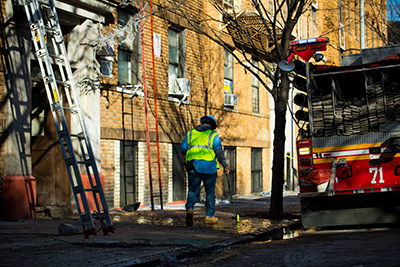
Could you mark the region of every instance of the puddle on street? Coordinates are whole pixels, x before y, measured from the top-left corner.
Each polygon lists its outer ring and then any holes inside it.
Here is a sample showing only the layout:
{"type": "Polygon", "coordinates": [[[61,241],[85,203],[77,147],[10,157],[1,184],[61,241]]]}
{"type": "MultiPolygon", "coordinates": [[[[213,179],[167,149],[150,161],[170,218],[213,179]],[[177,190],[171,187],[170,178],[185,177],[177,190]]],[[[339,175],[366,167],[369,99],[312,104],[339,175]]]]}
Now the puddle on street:
{"type": "Polygon", "coordinates": [[[112,218],[114,222],[128,223],[137,224],[156,225],[175,226],[198,227],[210,228],[215,230],[222,231],[233,234],[239,234],[243,235],[250,234],[256,234],[265,233],[269,229],[278,229],[273,240],[293,238],[299,235],[295,232],[291,231],[289,227],[279,227],[282,221],[272,221],[267,219],[253,218],[240,218],[238,223],[235,218],[220,217],[217,224],[205,224],[203,218],[195,219],[193,226],[186,226],[184,218],[157,218],[145,216],[122,216],[116,215],[112,218]]]}

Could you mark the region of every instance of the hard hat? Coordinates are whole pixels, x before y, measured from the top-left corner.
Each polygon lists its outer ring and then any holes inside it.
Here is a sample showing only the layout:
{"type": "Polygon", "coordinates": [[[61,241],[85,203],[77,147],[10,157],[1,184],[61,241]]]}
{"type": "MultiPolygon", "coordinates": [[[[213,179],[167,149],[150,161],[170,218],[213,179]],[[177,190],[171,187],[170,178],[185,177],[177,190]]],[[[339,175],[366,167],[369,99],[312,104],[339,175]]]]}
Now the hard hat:
{"type": "Polygon", "coordinates": [[[204,116],[200,118],[200,122],[201,124],[206,123],[211,125],[213,130],[215,130],[217,126],[217,123],[215,118],[211,115],[207,115],[205,116],[204,116]]]}

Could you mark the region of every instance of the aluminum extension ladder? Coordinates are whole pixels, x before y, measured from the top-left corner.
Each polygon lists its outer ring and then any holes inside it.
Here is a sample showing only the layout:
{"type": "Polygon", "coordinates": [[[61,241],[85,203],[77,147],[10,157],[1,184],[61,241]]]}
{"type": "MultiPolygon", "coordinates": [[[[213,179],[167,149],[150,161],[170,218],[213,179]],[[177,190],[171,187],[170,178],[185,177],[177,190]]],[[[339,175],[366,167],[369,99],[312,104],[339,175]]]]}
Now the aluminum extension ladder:
{"type": "Polygon", "coordinates": [[[154,198],[158,197],[161,209],[163,209],[162,188],[161,176],[160,155],[159,143],[158,120],[157,109],[156,86],[155,53],[154,55],[154,37],[153,14],[152,0],[149,0],[149,4],[148,9],[145,8],[144,1],[146,0],[140,0],[141,30],[142,65],[143,77],[144,104],[145,108],[146,130],[147,149],[149,182],[151,204],[151,208],[154,212],[155,207],[154,198]],[[145,17],[150,17],[150,28],[145,25],[145,17]],[[150,132],[151,130],[155,132],[155,141],[151,141],[150,132]],[[154,100],[152,110],[150,110],[149,103],[150,99],[154,100]],[[145,55],[151,52],[151,60],[147,59],[145,55]],[[152,187],[158,188],[158,195],[154,194],[154,188],[152,187]],[[152,86],[153,88],[153,93],[147,89],[152,86]]]}
{"type": "Polygon", "coordinates": [[[60,142],[61,148],[67,168],[70,181],[83,229],[86,238],[92,234],[96,235],[93,219],[99,220],[104,234],[115,231],[111,221],[103,189],[81,110],[73,76],[64,42],[59,21],[53,0],[20,0],[20,4],[24,6],[29,24],[36,53],[51,109],[60,142]],[[92,192],[96,208],[95,212],[91,213],[86,195],[86,192],[92,192]],[[75,134],[71,134],[66,119],[65,112],[70,112],[70,116],[74,126],[75,134]],[[85,170],[89,180],[90,188],[84,188],[82,181],[81,170],[85,170]],[[52,62],[58,66],[61,80],[57,80],[53,69],[52,62]],[[51,45],[55,54],[49,54],[49,49],[51,45]],[[63,107],[63,100],[69,103],[67,107],[63,107]]]}

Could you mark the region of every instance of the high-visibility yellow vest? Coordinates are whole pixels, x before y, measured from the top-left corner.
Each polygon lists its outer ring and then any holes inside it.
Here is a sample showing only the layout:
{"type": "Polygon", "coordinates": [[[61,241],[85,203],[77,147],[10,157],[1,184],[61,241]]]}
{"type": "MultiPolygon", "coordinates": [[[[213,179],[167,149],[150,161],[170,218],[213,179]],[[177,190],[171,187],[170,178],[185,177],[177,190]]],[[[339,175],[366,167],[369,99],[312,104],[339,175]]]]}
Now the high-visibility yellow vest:
{"type": "MultiPolygon", "coordinates": [[[[219,134],[213,130],[209,130],[202,132],[200,132],[195,129],[189,131],[187,138],[188,148],[186,155],[186,161],[196,160],[200,160],[213,161],[216,157],[215,153],[213,149],[213,143],[214,137],[219,134]]],[[[217,161],[216,162],[217,169],[221,168],[220,167],[217,161]]]]}

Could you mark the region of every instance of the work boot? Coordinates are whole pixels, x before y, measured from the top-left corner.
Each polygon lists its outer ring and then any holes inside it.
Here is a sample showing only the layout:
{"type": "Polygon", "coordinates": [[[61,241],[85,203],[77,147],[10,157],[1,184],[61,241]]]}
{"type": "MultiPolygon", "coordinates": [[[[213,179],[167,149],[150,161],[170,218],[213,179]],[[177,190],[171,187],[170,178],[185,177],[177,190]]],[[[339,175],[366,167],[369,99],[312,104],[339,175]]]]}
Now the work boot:
{"type": "Polygon", "coordinates": [[[193,209],[189,209],[187,210],[186,219],[186,224],[191,225],[193,225],[193,215],[194,213],[193,209]]]}
{"type": "Polygon", "coordinates": [[[205,219],[205,223],[208,224],[206,223],[213,224],[218,223],[218,218],[214,216],[212,217],[208,217],[208,215],[205,219]]]}

